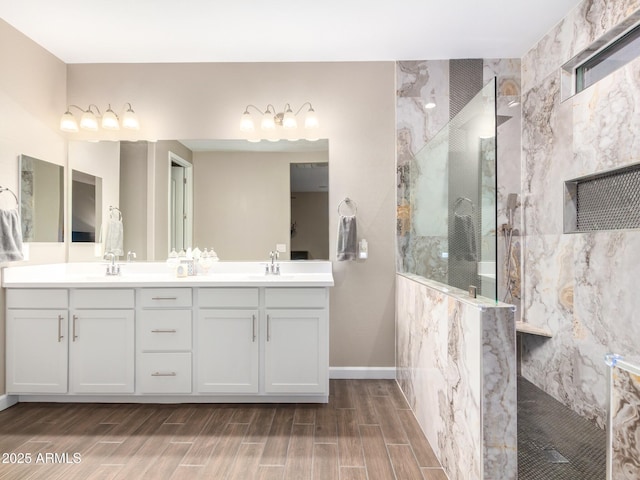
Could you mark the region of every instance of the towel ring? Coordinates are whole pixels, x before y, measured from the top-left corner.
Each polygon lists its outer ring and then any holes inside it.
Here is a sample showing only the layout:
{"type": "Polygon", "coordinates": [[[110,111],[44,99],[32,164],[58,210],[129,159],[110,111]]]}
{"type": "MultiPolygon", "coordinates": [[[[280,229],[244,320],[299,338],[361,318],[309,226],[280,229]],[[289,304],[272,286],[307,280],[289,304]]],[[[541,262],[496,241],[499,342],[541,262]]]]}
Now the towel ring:
{"type": "Polygon", "coordinates": [[[4,192],[8,192],[11,193],[14,198],[16,202],[16,206],[20,205],[17,197],[15,193],[9,188],[0,186],[0,193],[4,192]]]}
{"type": "Polygon", "coordinates": [[[475,214],[475,206],[473,202],[468,198],[464,197],[458,197],[454,205],[453,211],[455,215],[456,214],[458,213],[458,209],[461,205],[463,202],[467,202],[470,204],[471,208],[471,215],[475,214]]]}
{"type": "Polygon", "coordinates": [[[110,217],[112,217],[113,213],[117,213],[118,217],[118,220],[122,221],[122,214],[118,207],[109,206],[110,217]]]}
{"type": "Polygon", "coordinates": [[[357,213],[357,206],[355,202],[348,197],[345,197],[339,204],[337,210],[339,215],[344,216],[355,216],[357,213]],[[351,215],[344,215],[341,211],[341,207],[346,204],[351,207],[351,208],[353,212],[351,215]]]}

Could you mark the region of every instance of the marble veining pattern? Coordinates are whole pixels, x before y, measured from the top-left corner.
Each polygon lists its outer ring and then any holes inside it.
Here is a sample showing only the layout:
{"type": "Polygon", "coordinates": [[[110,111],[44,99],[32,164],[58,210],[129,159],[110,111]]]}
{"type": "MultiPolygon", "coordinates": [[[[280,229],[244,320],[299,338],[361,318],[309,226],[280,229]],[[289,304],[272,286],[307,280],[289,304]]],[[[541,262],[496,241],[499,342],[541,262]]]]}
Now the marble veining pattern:
{"type": "Polygon", "coordinates": [[[424,431],[451,480],[470,479],[515,479],[517,474],[516,437],[515,328],[513,311],[505,306],[481,309],[476,305],[461,300],[421,281],[398,274],[397,279],[397,356],[398,382],[424,431]]]}
{"type": "Polygon", "coordinates": [[[563,181],[640,161],[640,120],[636,107],[640,102],[640,58],[566,101],[560,102],[560,66],[583,48],[640,7],[640,1],[608,0],[603,2],[585,1],[574,10],[523,58],[522,152],[523,228],[523,304],[524,320],[553,332],[553,337],[548,339],[527,335],[523,337],[522,373],[528,379],[578,413],[605,428],[607,412],[607,373],[601,360],[606,352],[615,351],[634,361],[640,360],[640,349],[636,340],[640,334],[637,313],[640,309],[640,296],[635,293],[637,282],[636,267],[640,262],[640,231],[627,230],[572,234],[563,234],[563,181]]]}
{"type": "Polygon", "coordinates": [[[611,400],[612,415],[611,420],[611,462],[612,478],[616,480],[637,480],[640,476],[640,376],[619,368],[612,369],[611,400]]]}

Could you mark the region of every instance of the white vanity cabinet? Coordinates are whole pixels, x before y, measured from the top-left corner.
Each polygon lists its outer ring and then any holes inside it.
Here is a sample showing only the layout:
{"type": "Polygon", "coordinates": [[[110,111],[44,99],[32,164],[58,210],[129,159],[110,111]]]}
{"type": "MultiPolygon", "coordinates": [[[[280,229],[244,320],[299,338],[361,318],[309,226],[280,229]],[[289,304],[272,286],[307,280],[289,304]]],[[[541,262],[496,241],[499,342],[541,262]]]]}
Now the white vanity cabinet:
{"type": "Polygon", "coordinates": [[[6,392],[22,401],[117,402],[327,402],[329,395],[329,289],[333,284],[330,262],[293,262],[283,264],[283,275],[263,275],[263,265],[246,262],[219,262],[213,274],[178,278],[167,273],[166,263],[128,264],[120,277],[95,276],[96,264],[61,264],[7,267],[3,270],[2,284],[6,291],[6,392]]]}
{"type": "Polygon", "coordinates": [[[70,391],[74,393],[134,393],[135,356],[134,289],[72,289],[69,334],[70,391]]]}
{"type": "Polygon", "coordinates": [[[144,394],[188,394],[192,392],[192,288],[143,288],[138,290],[138,307],[137,336],[138,340],[137,387],[138,392],[144,394]]]}
{"type": "Polygon", "coordinates": [[[33,393],[66,393],[68,389],[67,375],[68,361],[68,291],[64,289],[8,289],[6,296],[7,309],[6,326],[6,389],[8,394],[33,393]]]}
{"type": "Polygon", "coordinates": [[[198,393],[230,393],[257,394],[259,390],[259,288],[199,288],[198,292],[197,329],[197,345],[198,393]]]}
{"type": "Polygon", "coordinates": [[[265,288],[265,299],[266,328],[264,361],[265,393],[295,394],[300,393],[328,393],[328,318],[327,314],[328,292],[326,288],[265,288]]]}

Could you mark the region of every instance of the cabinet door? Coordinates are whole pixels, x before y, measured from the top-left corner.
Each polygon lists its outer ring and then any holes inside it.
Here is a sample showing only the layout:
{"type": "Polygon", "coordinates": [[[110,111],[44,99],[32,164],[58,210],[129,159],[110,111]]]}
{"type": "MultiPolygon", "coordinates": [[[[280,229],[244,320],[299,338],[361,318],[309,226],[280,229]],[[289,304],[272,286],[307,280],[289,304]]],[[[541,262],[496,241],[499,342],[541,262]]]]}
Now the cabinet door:
{"type": "Polygon", "coordinates": [[[284,310],[266,309],[265,363],[265,393],[328,393],[328,331],[326,311],[322,309],[312,310],[284,310]]]}
{"type": "Polygon", "coordinates": [[[68,310],[14,310],[8,309],[7,314],[6,337],[6,376],[7,393],[67,393],[68,341],[67,337],[68,321],[68,310]]]}
{"type": "Polygon", "coordinates": [[[134,310],[74,310],[71,317],[70,347],[71,375],[71,390],[76,393],[134,393],[134,358],[135,353],[134,330],[134,310]]]}
{"type": "Polygon", "coordinates": [[[198,314],[197,348],[198,392],[233,393],[258,393],[259,356],[258,329],[258,310],[215,310],[199,309],[198,314]]]}

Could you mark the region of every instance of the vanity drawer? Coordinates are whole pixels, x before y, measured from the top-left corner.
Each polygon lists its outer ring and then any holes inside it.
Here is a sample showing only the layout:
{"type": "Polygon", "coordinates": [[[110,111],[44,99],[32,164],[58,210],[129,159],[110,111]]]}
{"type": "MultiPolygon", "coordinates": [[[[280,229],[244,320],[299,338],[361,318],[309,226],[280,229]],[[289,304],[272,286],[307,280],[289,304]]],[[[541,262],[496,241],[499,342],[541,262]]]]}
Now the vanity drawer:
{"type": "Polygon", "coordinates": [[[141,307],[146,308],[171,307],[190,307],[192,304],[192,297],[191,288],[143,288],[140,292],[141,307]]]}
{"type": "Polygon", "coordinates": [[[259,304],[259,292],[258,288],[228,288],[223,287],[219,288],[200,288],[198,291],[198,304],[200,308],[257,308],[259,304]]]}
{"type": "Polygon", "coordinates": [[[144,310],[140,312],[139,332],[141,349],[145,351],[180,351],[191,350],[192,336],[192,314],[191,310],[176,310],[163,309],[159,310],[144,310]]]}
{"type": "Polygon", "coordinates": [[[129,309],[134,308],[135,304],[134,289],[119,289],[103,288],[101,289],[75,289],[71,290],[71,298],[73,308],[80,309],[129,309]]]}
{"type": "Polygon", "coordinates": [[[186,394],[191,393],[192,389],[191,360],[191,353],[142,353],[140,357],[139,374],[138,379],[140,392],[150,394],[186,394]]]}
{"type": "Polygon", "coordinates": [[[265,288],[265,306],[268,308],[326,308],[327,293],[325,288],[265,288]]]}
{"type": "Polygon", "coordinates": [[[6,304],[7,308],[21,308],[36,309],[40,308],[55,309],[68,309],[68,289],[13,289],[9,288],[6,294],[6,304]]]}

